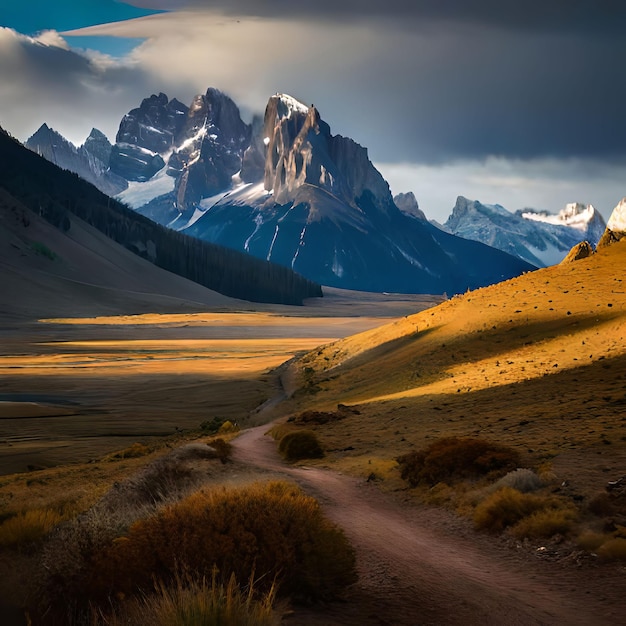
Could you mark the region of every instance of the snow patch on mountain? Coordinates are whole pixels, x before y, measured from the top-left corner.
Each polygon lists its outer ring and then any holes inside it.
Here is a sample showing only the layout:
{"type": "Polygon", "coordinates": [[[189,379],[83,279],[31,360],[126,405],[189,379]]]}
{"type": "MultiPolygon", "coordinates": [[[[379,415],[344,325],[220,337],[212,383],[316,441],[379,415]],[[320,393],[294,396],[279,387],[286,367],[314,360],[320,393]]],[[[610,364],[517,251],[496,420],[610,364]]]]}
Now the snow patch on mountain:
{"type": "Polygon", "coordinates": [[[278,97],[285,110],[280,110],[279,113],[288,119],[295,113],[308,114],[309,107],[295,98],[287,94],[279,93],[275,93],[276,97],[278,97]]]}
{"type": "Polygon", "coordinates": [[[145,205],[152,200],[158,197],[174,191],[175,185],[175,179],[167,174],[167,166],[165,166],[154,175],[150,180],[142,182],[136,181],[129,181],[127,189],[115,196],[120,201],[135,209],[145,205]]]}

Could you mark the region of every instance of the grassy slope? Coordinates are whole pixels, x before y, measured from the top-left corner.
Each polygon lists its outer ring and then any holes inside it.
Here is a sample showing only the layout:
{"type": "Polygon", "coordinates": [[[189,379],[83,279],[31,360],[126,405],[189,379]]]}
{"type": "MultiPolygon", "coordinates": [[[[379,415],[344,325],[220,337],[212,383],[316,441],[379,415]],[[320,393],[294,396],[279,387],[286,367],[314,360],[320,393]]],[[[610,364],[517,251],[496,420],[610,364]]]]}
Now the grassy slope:
{"type": "Polygon", "coordinates": [[[319,430],[329,454],[325,462],[367,475],[373,463],[390,469],[396,456],[444,435],[477,435],[518,447],[528,465],[550,464],[553,470],[585,494],[603,488],[607,480],[621,475],[626,465],[626,308],[626,242],[610,246],[591,258],[538,271],[452,299],[435,308],[405,318],[387,326],[344,339],[310,353],[292,366],[284,380],[293,397],[279,410],[290,412],[306,408],[329,409],[340,403],[358,405],[359,413],[319,430]]]}

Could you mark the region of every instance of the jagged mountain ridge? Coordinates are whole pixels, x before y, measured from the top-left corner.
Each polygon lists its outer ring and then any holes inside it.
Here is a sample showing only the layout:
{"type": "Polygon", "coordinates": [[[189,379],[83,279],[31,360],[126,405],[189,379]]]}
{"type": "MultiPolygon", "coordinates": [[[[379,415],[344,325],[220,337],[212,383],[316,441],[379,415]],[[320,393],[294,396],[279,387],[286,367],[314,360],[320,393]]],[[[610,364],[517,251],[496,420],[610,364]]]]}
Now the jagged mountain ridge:
{"type": "Polygon", "coordinates": [[[82,146],[76,147],[57,132],[44,123],[26,142],[25,146],[61,168],[75,173],[94,185],[104,193],[113,197],[128,188],[127,180],[109,170],[109,162],[112,146],[104,134],[94,127],[82,146]]]}
{"type": "Polygon", "coordinates": [[[484,246],[478,246],[444,233],[427,223],[407,217],[395,206],[387,183],[369,160],[367,150],[349,138],[331,134],[330,128],[313,105],[309,107],[284,94],[277,94],[269,99],[261,131],[244,155],[240,177],[245,183],[209,207],[184,232],[288,266],[329,286],[369,291],[453,293],[506,279],[533,267],[484,246]],[[258,166],[262,159],[264,163],[262,174],[258,166]]]}
{"type": "Polygon", "coordinates": [[[578,203],[569,204],[557,215],[527,210],[511,213],[500,205],[491,205],[459,196],[451,215],[442,227],[449,232],[458,236],[482,242],[519,257],[537,266],[542,267],[559,263],[567,254],[571,248],[582,241],[587,240],[595,247],[606,227],[601,214],[590,205],[586,206],[578,203]]]}
{"type": "Polygon", "coordinates": [[[251,126],[242,121],[236,103],[217,90],[211,89],[196,97],[189,108],[163,94],[153,95],[123,118],[111,156],[111,170],[131,180],[129,188],[118,197],[151,219],[185,233],[289,267],[317,282],[348,289],[424,293],[456,293],[515,276],[534,267],[481,245],[445,234],[428,223],[406,216],[395,205],[387,183],[369,160],[367,150],[349,138],[333,135],[317,109],[282,93],[269,99],[263,120],[255,119],[251,126]]]}
{"type": "Polygon", "coordinates": [[[0,131],[0,156],[5,165],[0,170],[0,186],[16,199],[64,232],[71,230],[74,216],[94,227],[111,239],[163,269],[173,272],[218,292],[244,300],[290,304],[301,304],[304,298],[322,296],[320,286],[288,269],[275,264],[259,261],[241,253],[187,236],[157,224],[103,194],[93,186],[76,175],[64,170],[33,153],[3,131],[0,131]]]}

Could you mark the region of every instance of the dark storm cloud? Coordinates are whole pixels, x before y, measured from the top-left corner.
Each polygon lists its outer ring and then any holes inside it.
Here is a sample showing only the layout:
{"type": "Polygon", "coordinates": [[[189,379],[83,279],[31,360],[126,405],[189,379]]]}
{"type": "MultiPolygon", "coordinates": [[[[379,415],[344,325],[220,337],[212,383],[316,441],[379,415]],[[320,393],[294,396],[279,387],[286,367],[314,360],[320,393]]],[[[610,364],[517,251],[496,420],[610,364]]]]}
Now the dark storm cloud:
{"type": "Polygon", "coordinates": [[[362,26],[371,32],[371,41],[356,50],[362,61],[344,66],[340,51],[335,63],[313,67],[311,49],[301,49],[285,32],[283,55],[293,49],[293,66],[272,80],[282,90],[296,89],[324,108],[336,130],[360,139],[378,159],[431,162],[496,155],[518,158],[549,157],[610,157],[626,155],[626,125],[622,108],[626,98],[626,2],[619,0],[323,0],[312,2],[276,0],[132,0],[135,5],[159,9],[217,10],[235,16],[256,16],[263,23],[278,19],[304,23],[322,32],[329,28],[362,26]]]}
{"type": "Polygon", "coordinates": [[[307,17],[321,19],[345,19],[350,20],[369,17],[404,20],[439,20],[489,24],[511,29],[544,29],[553,31],[610,32],[621,33],[626,23],[626,4],[621,0],[318,0],[314,2],[297,2],[287,0],[126,0],[128,4],[144,8],[174,10],[184,8],[219,10],[228,14],[267,17],[307,17]]]}
{"type": "Polygon", "coordinates": [[[0,100],[2,107],[0,114],[0,124],[23,140],[45,121],[51,122],[72,141],[81,144],[93,125],[102,124],[102,130],[114,137],[120,117],[138,100],[133,90],[149,91],[155,87],[150,84],[149,77],[137,69],[114,63],[110,59],[86,56],[69,49],[64,40],[51,30],[35,38],[21,35],[8,28],[0,28],[0,100]]]}

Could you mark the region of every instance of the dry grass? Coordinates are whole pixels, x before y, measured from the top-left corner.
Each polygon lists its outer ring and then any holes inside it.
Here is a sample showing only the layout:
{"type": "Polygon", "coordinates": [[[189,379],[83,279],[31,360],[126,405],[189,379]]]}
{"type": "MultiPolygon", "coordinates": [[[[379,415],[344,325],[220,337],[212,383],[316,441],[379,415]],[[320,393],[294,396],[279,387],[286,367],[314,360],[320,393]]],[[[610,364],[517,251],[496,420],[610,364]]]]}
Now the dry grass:
{"type": "Polygon", "coordinates": [[[262,594],[256,593],[252,579],[244,590],[238,584],[234,576],[230,577],[227,583],[223,584],[215,569],[210,579],[177,576],[171,585],[159,584],[154,593],[130,600],[111,615],[106,615],[100,620],[96,619],[94,625],[119,626],[131,624],[149,624],[155,626],[278,626],[281,620],[274,609],[276,591],[274,587],[262,594]]]}
{"type": "Polygon", "coordinates": [[[373,457],[390,460],[420,450],[443,437],[479,437],[520,450],[522,467],[536,468],[542,479],[557,485],[566,482],[568,495],[585,501],[606,486],[606,481],[620,477],[626,464],[626,419],[622,410],[626,403],[626,345],[620,338],[626,335],[626,243],[621,242],[591,258],[530,273],[502,284],[480,289],[389,325],[321,347],[293,364],[283,378],[292,397],[276,410],[276,414],[298,414],[307,411],[333,412],[339,403],[355,408],[360,412],[314,428],[326,453],[323,465],[341,467],[359,476],[368,475],[367,461],[373,457]]]}
{"type": "Polygon", "coordinates": [[[10,548],[15,549],[28,549],[33,544],[41,540],[56,526],[67,518],[56,510],[48,508],[41,509],[32,509],[18,513],[14,516],[7,519],[0,525],[0,549],[10,548]]]}
{"type": "Polygon", "coordinates": [[[480,530],[487,530],[493,532],[501,532],[509,528],[515,536],[532,538],[549,537],[557,533],[564,534],[570,530],[573,522],[577,516],[575,509],[567,502],[554,496],[539,495],[522,493],[510,487],[505,487],[488,496],[476,506],[473,517],[475,527],[480,530]]]}

